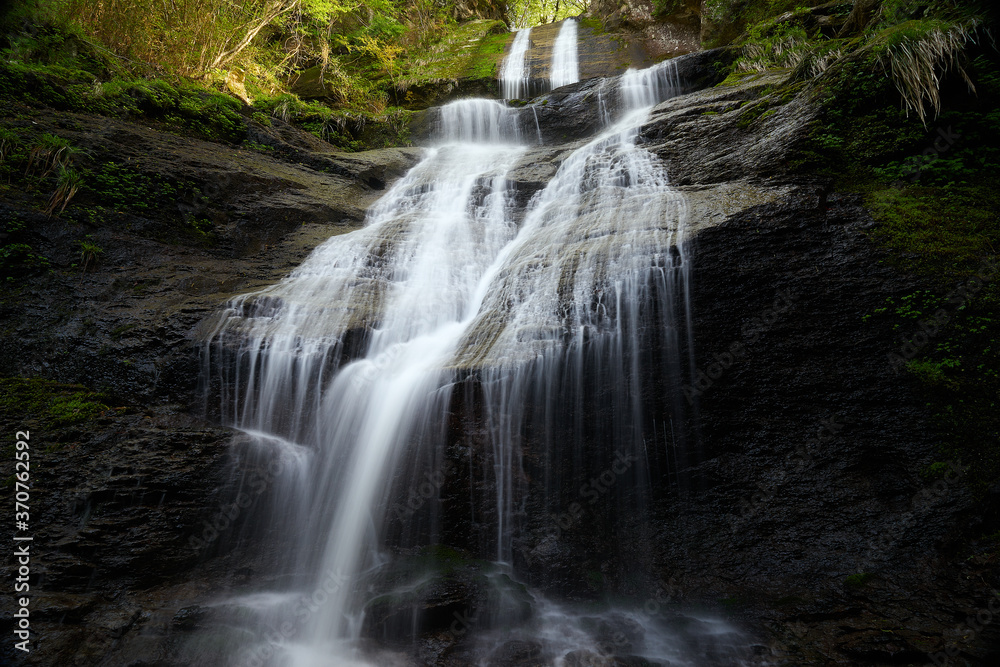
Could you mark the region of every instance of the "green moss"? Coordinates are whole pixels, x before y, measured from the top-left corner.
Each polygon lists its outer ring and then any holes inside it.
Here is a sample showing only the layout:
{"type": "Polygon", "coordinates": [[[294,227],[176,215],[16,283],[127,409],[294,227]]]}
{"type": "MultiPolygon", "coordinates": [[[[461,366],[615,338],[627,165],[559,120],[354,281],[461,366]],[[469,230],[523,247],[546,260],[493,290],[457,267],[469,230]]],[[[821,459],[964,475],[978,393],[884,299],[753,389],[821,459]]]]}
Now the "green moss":
{"type": "Polygon", "coordinates": [[[927,481],[931,481],[943,478],[954,469],[954,464],[947,462],[934,462],[923,469],[920,473],[921,478],[927,481]]]}
{"type": "Polygon", "coordinates": [[[510,35],[502,21],[478,20],[456,26],[439,41],[423,49],[414,49],[409,52],[401,66],[403,73],[397,85],[402,90],[425,83],[432,83],[443,80],[455,80],[463,78],[493,78],[502,59],[503,49],[510,35]]]}
{"type": "MultiPolygon", "coordinates": [[[[704,35],[703,47],[710,48],[723,46],[739,41],[753,26],[764,26],[790,22],[784,16],[791,11],[794,17],[804,15],[809,7],[826,4],[826,0],[706,0],[703,17],[704,35]]],[[[674,0],[655,0],[668,7],[674,0]]],[[[850,11],[850,2],[845,2],[846,11],[850,11]]]]}
{"type": "Polygon", "coordinates": [[[845,579],[845,586],[852,588],[861,588],[870,583],[872,576],[870,573],[862,572],[860,573],[852,574],[845,579]]]}
{"type": "Polygon", "coordinates": [[[40,379],[20,378],[0,378],[0,410],[9,417],[16,417],[20,419],[37,419],[46,427],[54,428],[87,422],[110,410],[104,396],[80,385],[63,384],[40,379]]]}
{"type": "Polygon", "coordinates": [[[31,63],[27,64],[0,60],[0,104],[25,104],[52,107],[58,110],[94,113],[114,117],[140,117],[159,122],[188,134],[194,134],[208,140],[235,143],[242,141],[246,134],[244,115],[250,111],[241,101],[227,95],[191,83],[173,84],[162,79],[115,79],[99,83],[87,72],[31,63]]]}
{"type": "Polygon", "coordinates": [[[948,376],[947,369],[958,368],[961,364],[960,359],[945,359],[938,361],[926,359],[908,361],[907,370],[926,385],[943,387],[949,389],[958,389],[958,384],[948,376]]]}
{"type": "Polygon", "coordinates": [[[581,26],[589,29],[595,37],[606,33],[606,27],[600,19],[595,17],[582,17],[578,19],[581,26]]]}
{"type": "Polygon", "coordinates": [[[761,77],[763,75],[758,72],[748,72],[736,70],[730,72],[722,82],[717,85],[722,86],[735,86],[750,82],[761,77]]]}
{"type": "Polygon", "coordinates": [[[504,50],[509,37],[506,33],[486,35],[478,44],[476,50],[476,55],[471,61],[468,71],[468,76],[475,79],[488,78],[494,78],[498,76],[504,50]]]}
{"type": "Polygon", "coordinates": [[[736,125],[741,129],[746,130],[755,122],[759,119],[776,112],[769,109],[770,101],[766,99],[762,101],[751,105],[742,111],[736,125]]]}
{"type": "Polygon", "coordinates": [[[896,260],[905,268],[925,274],[959,276],[975,270],[984,256],[1000,246],[1000,231],[996,224],[996,216],[1000,206],[1000,193],[995,186],[984,185],[977,187],[957,187],[943,188],[923,187],[883,188],[870,193],[865,200],[879,224],[873,235],[881,244],[893,251],[896,260]]]}

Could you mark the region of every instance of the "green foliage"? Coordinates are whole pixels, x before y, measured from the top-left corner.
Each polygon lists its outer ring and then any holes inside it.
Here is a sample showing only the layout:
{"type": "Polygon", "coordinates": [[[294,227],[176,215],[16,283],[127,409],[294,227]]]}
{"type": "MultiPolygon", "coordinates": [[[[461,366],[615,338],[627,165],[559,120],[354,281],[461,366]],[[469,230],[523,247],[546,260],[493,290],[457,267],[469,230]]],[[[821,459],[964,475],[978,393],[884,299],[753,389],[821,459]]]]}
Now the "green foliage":
{"type": "Polygon", "coordinates": [[[670,15],[679,11],[683,5],[682,0],[653,0],[653,12],[654,16],[661,17],[670,15]]]}
{"type": "MultiPolygon", "coordinates": [[[[588,10],[591,4],[589,0],[508,0],[507,5],[508,9],[507,20],[512,29],[526,28],[553,22],[580,15],[588,10]]],[[[674,0],[666,0],[670,2],[674,0]]]]}
{"type": "Polygon", "coordinates": [[[907,370],[925,384],[931,386],[939,386],[954,390],[959,387],[958,383],[948,377],[946,370],[960,367],[962,362],[958,359],[945,359],[938,361],[926,359],[912,360],[907,364],[907,370]]]}
{"type": "Polygon", "coordinates": [[[86,273],[88,266],[96,267],[100,260],[104,252],[103,248],[89,240],[89,235],[87,240],[80,240],[77,242],[80,248],[81,272],[86,273]]]}
{"type": "Polygon", "coordinates": [[[951,72],[957,72],[972,86],[971,80],[963,67],[962,56],[966,45],[976,42],[982,21],[973,17],[963,21],[946,20],[938,18],[927,18],[909,21],[888,27],[873,37],[869,47],[877,54],[880,66],[890,74],[909,111],[914,111],[925,125],[931,108],[935,114],[941,110],[942,102],[940,88],[941,79],[951,72]]]}
{"type": "MultiPolygon", "coordinates": [[[[735,43],[745,43],[745,34],[748,29],[759,29],[779,24],[786,13],[793,12],[797,16],[802,16],[809,7],[825,4],[824,0],[707,0],[704,4],[703,25],[706,29],[705,48],[712,48],[735,43]]],[[[846,5],[849,11],[850,5],[848,1],[846,5]]]]}
{"type": "Polygon", "coordinates": [[[0,247],[0,274],[7,283],[13,283],[19,278],[48,269],[50,263],[48,259],[36,252],[31,245],[24,243],[6,243],[0,247]]]}
{"type": "Polygon", "coordinates": [[[192,187],[190,184],[176,184],[160,176],[136,171],[127,165],[114,162],[107,162],[100,165],[90,173],[90,177],[83,188],[102,205],[118,210],[127,210],[142,214],[157,210],[164,204],[174,204],[178,194],[192,187]]]}
{"type": "MultiPolygon", "coordinates": [[[[10,34],[9,47],[0,53],[0,95],[62,110],[86,111],[115,116],[144,115],[210,139],[239,143],[245,134],[241,117],[247,114],[235,98],[248,103],[282,94],[297,71],[316,68],[332,103],[341,108],[381,114],[413,48],[418,53],[450,33],[454,3],[431,0],[374,0],[360,4],[351,0],[242,0],[221,4],[207,0],[177,0],[160,5],[134,0],[94,3],[87,0],[41,0],[21,17],[18,28],[26,23],[34,27],[26,34],[10,34]],[[224,93],[221,100],[212,98],[212,91],[224,93]]],[[[476,9],[497,14],[487,3],[472,3],[476,9]]]]}
{"type": "Polygon", "coordinates": [[[995,187],[980,186],[974,187],[926,188],[917,187],[879,189],[868,195],[867,202],[875,219],[881,223],[873,233],[876,239],[900,258],[900,263],[909,270],[938,275],[958,276],[975,269],[983,257],[1000,247],[1000,231],[996,224],[996,207],[1000,205],[1000,198],[995,187]]]}
{"type": "Polygon", "coordinates": [[[775,68],[795,68],[812,48],[811,36],[797,20],[791,19],[784,18],[757,23],[749,27],[742,40],[743,56],[736,61],[735,69],[743,71],[764,71],[775,68]]]}
{"type": "Polygon", "coordinates": [[[83,183],[82,176],[74,170],[60,164],[56,180],[56,189],[51,195],[45,212],[50,215],[56,212],[56,208],[61,213],[79,190],[83,183]]]}
{"type": "Polygon", "coordinates": [[[101,394],[92,391],[83,386],[58,383],[40,379],[20,378],[0,378],[0,410],[10,416],[15,416],[20,420],[32,419],[41,421],[46,427],[55,428],[79,424],[92,420],[111,409],[105,404],[106,398],[101,394]]]}
{"type": "Polygon", "coordinates": [[[866,572],[862,572],[850,575],[845,580],[845,586],[852,588],[860,588],[865,586],[871,581],[872,575],[866,572]]]}
{"type": "Polygon", "coordinates": [[[920,473],[921,478],[927,481],[931,481],[943,478],[953,469],[953,464],[946,462],[934,462],[923,469],[920,473]]]}
{"type": "Polygon", "coordinates": [[[503,48],[509,36],[503,22],[483,20],[470,22],[454,28],[446,37],[424,49],[411,49],[401,66],[401,74],[396,87],[401,91],[424,84],[467,77],[472,78],[493,78],[502,59],[503,48]]]}
{"type": "Polygon", "coordinates": [[[43,178],[59,168],[66,168],[74,152],[69,140],[47,133],[41,136],[29,152],[26,173],[34,173],[43,178]]]}
{"type": "Polygon", "coordinates": [[[1000,201],[995,174],[991,183],[967,188],[884,188],[870,193],[868,199],[879,225],[872,237],[891,251],[892,261],[931,280],[934,287],[888,300],[870,316],[889,319],[904,345],[913,346],[905,368],[925,391],[928,409],[942,438],[941,452],[945,459],[969,465],[968,482],[977,493],[982,493],[1000,477],[1000,268],[997,250],[1000,233],[995,222],[1000,201]]]}
{"type": "MultiPolygon", "coordinates": [[[[139,117],[157,121],[187,133],[193,133],[208,140],[239,143],[246,135],[244,114],[249,111],[241,101],[223,93],[207,90],[203,86],[191,84],[172,84],[164,80],[118,79],[101,83],[58,75],[49,67],[0,60],[0,103],[17,104],[27,103],[68,111],[87,112],[116,117],[134,118],[139,117]]],[[[57,153],[50,146],[43,146],[50,158],[57,153]]]]}

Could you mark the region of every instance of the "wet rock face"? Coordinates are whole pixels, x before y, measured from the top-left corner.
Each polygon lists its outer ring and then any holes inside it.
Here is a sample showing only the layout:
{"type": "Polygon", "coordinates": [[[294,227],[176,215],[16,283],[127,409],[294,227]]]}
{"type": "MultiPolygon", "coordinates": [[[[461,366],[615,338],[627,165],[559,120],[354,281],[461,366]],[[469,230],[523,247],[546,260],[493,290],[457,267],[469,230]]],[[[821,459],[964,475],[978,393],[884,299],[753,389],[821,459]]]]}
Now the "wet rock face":
{"type": "MultiPolygon", "coordinates": [[[[611,486],[595,505],[582,504],[579,490],[606,467],[582,462],[612,461],[602,438],[580,439],[556,425],[556,452],[528,436],[523,437],[522,469],[515,483],[525,498],[514,543],[514,562],[528,580],[557,596],[586,599],[608,589],[661,608],[676,603],[732,601],[771,646],[758,649],[790,664],[863,660],[884,665],[925,660],[928,652],[945,650],[955,618],[986,605],[996,574],[971,582],[967,572],[982,573],[983,564],[963,565],[951,552],[976,505],[962,485],[959,466],[942,488],[931,490],[919,473],[939,456],[933,427],[913,381],[894,372],[885,356],[898,346],[898,332],[867,321],[864,315],[919,287],[919,282],[888,267],[868,235],[874,224],[857,197],[828,192],[828,184],[788,172],[787,165],[816,110],[804,100],[790,100],[766,116],[745,116],[744,104],[770,83],[765,77],[752,84],[701,91],[660,104],[641,133],[644,145],[663,159],[674,182],[695,201],[706,196],[712,202],[693,221],[693,367],[684,386],[650,391],[650,421],[670,414],[669,396],[679,396],[692,417],[683,423],[660,424],[659,439],[649,444],[653,483],[632,498],[611,486]],[[648,519],[631,518],[622,507],[637,507],[648,502],[648,519]],[[623,563],[645,562],[645,583],[623,563]]],[[[448,453],[457,472],[442,487],[443,539],[474,552],[490,549],[491,499],[489,446],[472,377],[465,391],[455,393],[456,435],[448,453]],[[463,504],[471,493],[479,499],[477,521],[472,522],[463,504]]],[[[594,93],[597,83],[585,82],[548,96],[554,110],[560,104],[586,128],[593,104],[568,102],[594,93]]],[[[561,161],[555,149],[541,149],[513,182],[526,185],[544,179],[538,174],[561,161]]],[[[988,647],[1000,631],[986,625],[980,639],[966,648],[971,664],[988,664],[988,647]]],[[[554,114],[540,114],[543,135],[574,126],[554,114]]],[[[511,646],[513,665],[531,646],[511,646]]]]}
{"type": "MultiPolygon", "coordinates": [[[[26,278],[4,305],[7,330],[0,347],[0,370],[6,374],[44,377],[86,384],[130,401],[158,399],[192,402],[199,369],[194,344],[198,325],[227,298],[276,281],[327,237],[359,227],[368,205],[420,158],[420,149],[391,149],[351,154],[336,153],[328,144],[275,119],[274,128],[257,127],[252,139],[267,150],[241,150],[92,115],[32,113],[23,121],[65,137],[94,157],[94,172],[113,161],[119,181],[174,184],[176,195],[160,198],[158,186],[137,195],[132,190],[84,191],[76,198],[98,213],[70,209],[61,218],[46,217],[12,195],[0,202],[0,214],[25,220],[32,230],[32,245],[51,262],[52,271],[26,278]],[[79,240],[85,240],[102,248],[99,264],[82,271],[79,240]],[[211,238],[194,233],[193,222],[211,219],[211,238]],[[148,197],[154,206],[141,208],[142,199],[148,197]]],[[[96,189],[99,180],[92,178],[88,185],[96,189]]]]}
{"type": "Polygon", "coordinates": [[[603,20],[608,29],[625,34],[632,52],[643,53],[654,59],[673,56],[698,50],[701,45],[701,28],[703,9],[701,0],[679,0],[668,2],[655,2],[651,0],[595,0],[591,5],[591,11],[603,20]]]}
{"type": "MultiPolygon", "coordinates": [[[[231,433],[166,407],[157,409],[114,411],[92,422],[57,429],[20,414],[0,413],[0,423],[7,430],[30,428],[32,446],[31,541],[31,606],[32,652],[26,656],[14,651],[8,641],[0,650],[0,658],[24,665],[95,664],[108,656],[125,636],[149,624],[163,600],[152,591],[182,577],[194,591],[199,587],[197,568],[211,543],[199,544],[207,523],[216,523],[229,484],[225,474],[231,433]]],[[[10,597],[3,604],[4,615],[13,614],[10,597]]]]}

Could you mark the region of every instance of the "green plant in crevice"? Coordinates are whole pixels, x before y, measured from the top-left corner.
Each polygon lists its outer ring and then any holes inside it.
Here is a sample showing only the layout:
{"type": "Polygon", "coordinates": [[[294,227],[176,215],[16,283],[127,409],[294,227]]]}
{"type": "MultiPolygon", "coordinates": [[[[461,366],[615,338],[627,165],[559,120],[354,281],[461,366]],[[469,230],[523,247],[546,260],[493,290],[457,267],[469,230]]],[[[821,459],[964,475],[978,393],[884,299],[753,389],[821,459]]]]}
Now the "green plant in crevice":
{"type": "Polygon", "coordinates": [[[13,158],[17,155],[22,148],[22,140],[20,135],[11,129],[0,127],[0,169],[7,171],[7,166],[9,162],[13,162],[13,158]]]}
{"type": "Polygon", "coordinates": [[[45,132],[29,152],[25,174],[36,173],[42,178],[62,167],[68,166],[70,158],[73,153],[70,140],[45,132]]]}
{"type": "Polygon", "coordinates": [[[33,247],[26,243],[9,243],[0,247],[0,276],[3,276],[7,283],[14,283],[19,277],[50,268],[50,263],[47,258],[35,251],[33,247]]]}
{"type": "Polygon", "coordinates": [[[79,190],[83,183],[82,176],[74,170],[60,164],[56,181],[57,185],[56,189],[51,196],[45,211],[47,215],[52,215],[58,207],[60,214],[66,207],[79,190]]]}
{"type": "Polygon", "coordinates": [[[927,359],[917,359],[907,362],[907,370],[925,385],[943,387],[954,391],[960,388],[959,383],[948,376],[948,370],[961,368],[961,359],[948,358],[938,361],[927,359]]]}
{"type": "Polygon", "coordinates": [[[743,45],[743,56],[736,61],[735,66],[736,71],[753,72],[761,72],[774,68],[796,68],[810,52],[812,48],[812,40],[804,27],[792,21],[779,21],[753,25],[749,30],[743,45]]]}
{"type": "Polygon", "coordinates": [[[865,586],[871,581],[872,575],[866,572],[860,572],[848,576],[844,582],[846,587],[853,588],[860,588],[865,586]]]}
{"type": "Polygon", "coordinates": [[[81,272],[86,273],[88,267],[96,268],[104,252],[103,248],[90,241],[88,236],[88,239],[77,241],[80,248],[81,272]]]}

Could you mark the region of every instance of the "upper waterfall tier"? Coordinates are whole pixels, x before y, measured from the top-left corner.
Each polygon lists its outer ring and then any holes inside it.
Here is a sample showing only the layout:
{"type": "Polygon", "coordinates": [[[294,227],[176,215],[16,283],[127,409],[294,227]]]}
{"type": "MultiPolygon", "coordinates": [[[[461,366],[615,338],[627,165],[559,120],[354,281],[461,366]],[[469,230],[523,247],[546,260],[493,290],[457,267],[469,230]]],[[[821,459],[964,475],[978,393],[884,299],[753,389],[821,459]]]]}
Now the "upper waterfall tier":
{"type": "Polygon", "coordinates": [[[518,99],[527,97],[530,80],[530,68],[526,56],[531,44],[530,37],[532,29],[528,28],[517,32],[516,36],[502,67],[500,74],[501,93],[504,99],[518,99]]]}
{"type": "Polygon", "coordinates": [[[552,89],[578,82],[580,78],[578,55],[578,25],[576,20],[566,19],[563,24],[552,50],[549,80],[552,89]]]}

